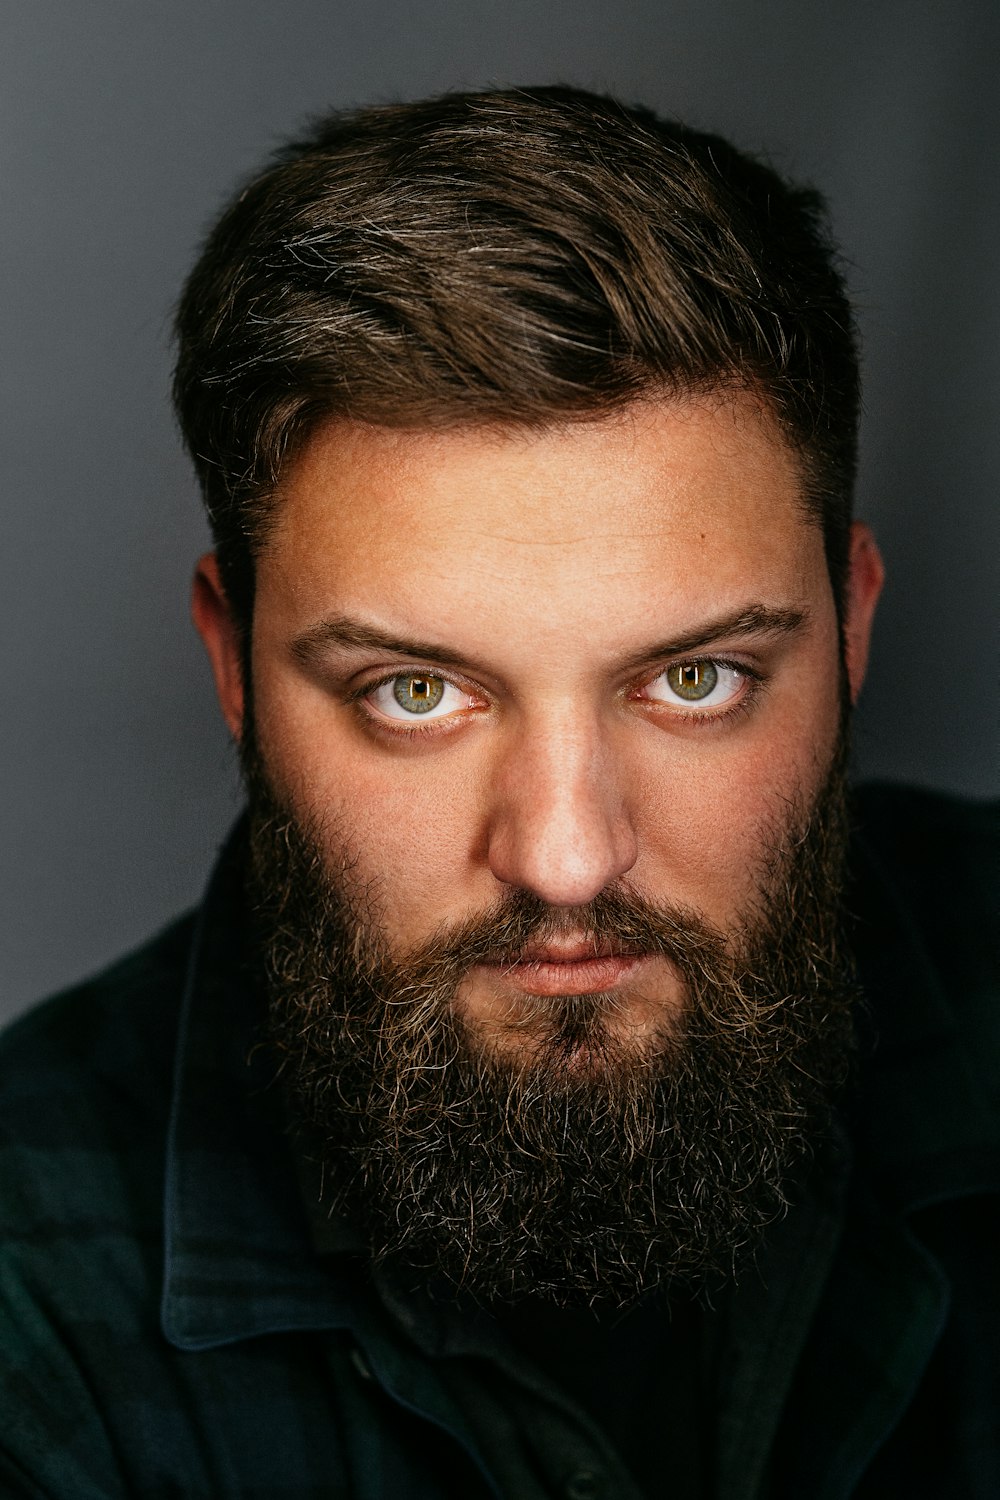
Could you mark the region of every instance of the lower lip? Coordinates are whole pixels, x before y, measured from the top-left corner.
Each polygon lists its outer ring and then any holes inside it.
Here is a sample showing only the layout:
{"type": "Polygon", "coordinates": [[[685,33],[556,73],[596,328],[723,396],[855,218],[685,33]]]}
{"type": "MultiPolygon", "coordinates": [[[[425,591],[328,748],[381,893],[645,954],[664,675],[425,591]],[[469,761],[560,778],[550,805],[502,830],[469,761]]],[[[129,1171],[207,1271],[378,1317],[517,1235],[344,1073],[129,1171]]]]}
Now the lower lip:
{"type": "Polygon", "coordinates": [[[541,996],[581,995],[611,990],[635,973],[644,960],[643,955],[602,957],[563,963],[543,961],[505,965],[489,965],[490,970],[526,993],[541,996]]]}

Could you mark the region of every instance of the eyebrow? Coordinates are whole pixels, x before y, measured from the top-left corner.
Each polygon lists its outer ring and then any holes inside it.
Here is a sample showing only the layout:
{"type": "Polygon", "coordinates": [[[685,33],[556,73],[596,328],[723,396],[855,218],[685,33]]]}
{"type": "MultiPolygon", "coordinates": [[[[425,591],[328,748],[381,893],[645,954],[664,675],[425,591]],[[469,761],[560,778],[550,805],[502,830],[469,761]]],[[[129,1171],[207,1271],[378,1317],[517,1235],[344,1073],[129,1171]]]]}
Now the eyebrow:
{"type": "Polygon", "coordinates": [[[344,648],[350,650],[373,650],[468,669],[473,667],[471,660],[452,648],[439,644],[401,637],[349,616],[334,616],[320,622],[296,638],[292,644],[292,653],[300,663],[307,666],[316,662],[317,658],[330,648],[344,648]]]}
{"type": "Polygon", "coordinates": [[[701,623],[685,633],[660,642],[648,650],[644,650],[628,662],[626,666],[637,666],[656,659],[688,655],[698,650],[704,650],[722,641],[754,636],[782,636],[797,633],[803,628],[809,618],[807,610],[767,606],[759,603],[754,603],[701,623]]]}
{"type": "MultiPolygon", "coordinates": [[[[312,666],[328,649],[372,650],[472,671],[477,670],[477,664],[460,652],[443,644],[402,637],[350,616],[331,616],[305,631],[293,641],[291,651],[303,666],[312,666]]],[[[654,660],[684,655],[707,648],[723,640],[753,636],[776,636],[793,634],[803,627],[809,617],[805,610],[773,607],[754,603],[706,621],[679,636],[657,643],[624,663],[628,669],[654,660]]]]}

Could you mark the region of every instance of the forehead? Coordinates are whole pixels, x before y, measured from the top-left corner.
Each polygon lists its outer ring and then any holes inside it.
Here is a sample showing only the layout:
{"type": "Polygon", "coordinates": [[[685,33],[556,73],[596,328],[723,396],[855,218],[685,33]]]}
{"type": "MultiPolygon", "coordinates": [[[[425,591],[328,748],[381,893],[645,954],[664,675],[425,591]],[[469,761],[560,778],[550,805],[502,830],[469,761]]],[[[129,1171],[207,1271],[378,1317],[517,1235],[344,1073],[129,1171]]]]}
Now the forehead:
{"type": "Polygon", "coordinates": [[[484,619],[516,604],[541,618],[551,610],[584,620],[601,607],[625,608],[621,596],[656,597],[658,611],[717,609],[757,589],[801,592],[822,556],[821,535],[806,511],[796,458],[770,417],[749,395],[640,403],[609,416],[536,430],[468,428],[432,431],[395,430],[337,421],[319,429],[280,486],[273,527],[258,564],[258,594],[281,595],[297,618],[344,602],[383,615],[386,610],[460,618],[472,611],[484,619]]]}

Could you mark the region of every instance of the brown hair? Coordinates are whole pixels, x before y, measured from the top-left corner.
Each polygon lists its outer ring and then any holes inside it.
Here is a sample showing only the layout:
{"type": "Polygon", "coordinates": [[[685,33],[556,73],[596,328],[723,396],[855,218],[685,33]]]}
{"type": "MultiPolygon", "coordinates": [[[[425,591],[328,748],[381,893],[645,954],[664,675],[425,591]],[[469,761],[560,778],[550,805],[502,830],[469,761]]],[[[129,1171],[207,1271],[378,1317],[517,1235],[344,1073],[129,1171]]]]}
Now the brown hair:
{"type": "Polygon", "coordinates": [[[253,612],[253,569],[280,474],[318,421],[335,414],[397,426],[479,423],[538,424],[595,414],[660,390],[671,395],[735,385],[755,390],[769,406],[801,460],[805,502],[823,525],[834,592],[841,593],[856,457],[858,366],[852,314],[826,231],[822,199],[721,139],[581,90],[542,88],[445,96],[424,102],[332,114],[287,148],[237,196],[210,235],[179,302],[175,401],[182,428],[199,475],[230,602],[244,624],[253,612]]]}

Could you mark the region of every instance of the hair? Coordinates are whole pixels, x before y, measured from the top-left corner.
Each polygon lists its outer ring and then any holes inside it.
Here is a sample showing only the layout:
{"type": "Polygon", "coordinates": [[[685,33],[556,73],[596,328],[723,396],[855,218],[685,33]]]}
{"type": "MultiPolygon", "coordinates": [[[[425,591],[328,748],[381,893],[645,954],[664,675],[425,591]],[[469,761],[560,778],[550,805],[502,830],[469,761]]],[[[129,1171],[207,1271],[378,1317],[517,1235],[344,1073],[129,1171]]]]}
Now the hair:
{"type": "Polygon", "coordinates": [[[201,483],[228,600],[242,627],[252,618],[254,570],[283,473],[320,421],[336,416],[399,427],[496,424],[539,426],[608,412],[631,401],[729,389],[755,392],[799,458],[805,506],[823,530],[832,583],[839,604],[845,571],[857,445],[860,376],[853,318],[820,197],[720,138],[589,92],[548,87],[446,95],[429,101],[330,114],[280,151],[223,212],[185,286],[177,315],[176,410],[201,483]]]}

